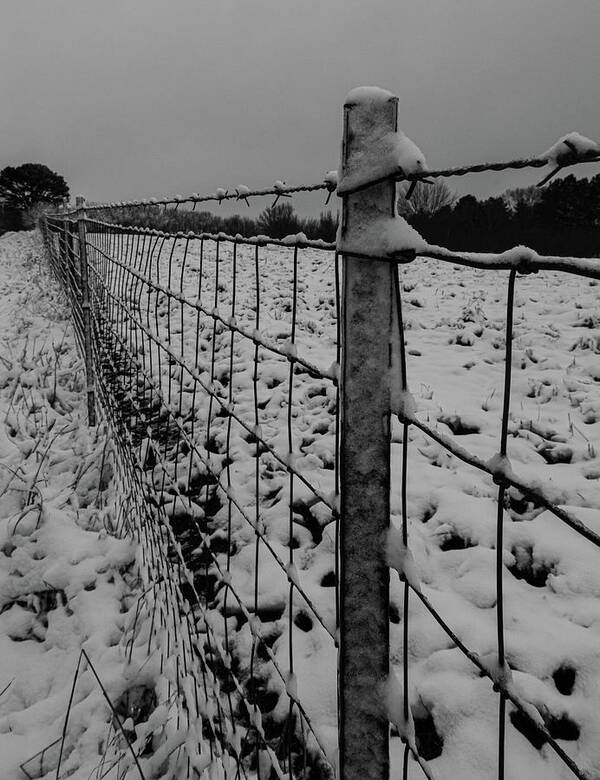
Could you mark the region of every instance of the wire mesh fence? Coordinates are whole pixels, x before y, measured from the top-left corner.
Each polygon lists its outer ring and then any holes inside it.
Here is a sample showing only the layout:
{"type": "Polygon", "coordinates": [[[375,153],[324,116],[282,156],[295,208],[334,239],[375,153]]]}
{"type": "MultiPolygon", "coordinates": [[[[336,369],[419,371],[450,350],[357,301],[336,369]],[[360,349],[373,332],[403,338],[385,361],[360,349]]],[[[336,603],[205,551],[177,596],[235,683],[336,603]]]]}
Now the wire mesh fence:
{"type": "MultiPolygon", "coordinates": [[[[169,605],[160,626],[167,631],[165,658],[176,657],[175,685],[190,723],[200,716],[203,726],[200,743],[224,765],[233,760],[238,776],[330,776],[335,730],[337,595],[336,559],[338,472],[337,467],[338,259],[330,247],[308,247],[302,237],[284,242],[130,229],[88,218],[85,223],[94,377],[99,403],[114,430],[131,515],[123,521],[142,543],[147,587],[153,588],[155,602],[169,605]],[[328,691],[310,689],[308,640],[321,646],[328,661],[328,691]],[[315,581],[302,573],[308,547],[319,550],[326,568],[315,581]],[[322,696],[328,694],[334,721],[316,726],[312,722],[322,696]],[[320,280],[317,287],[306,284],[307,275],[320,280]]],[[[75,325],[84,349],[78,245],[72,221],[47,220],[46,239],[54,267],[72,303],[75,325]]]]}
{"type": "MultiPolygon", "coordinates": [[[[496,777],[506,776],[506,732],[517,724],[536,746],[548,746],[576,778],[594,777],[564,748],[547,712],[537,708],[514,682],[504,606],[505,531],[510,504],[525,500],[547,511],[592,545],[600,547],[600,535],[541,485],[525,478],[511,468],[509,442],[516,286],[518,278],[546,270],[600,280],[596,260],[541,256],[522,247],[500,254],[461,253],[425,244],[398,250],[377,241],[349,246],[344,236],[367,231],[382,213],[396,221],[396,183],[485,171],[542,167],[552,161],[558,168],[599,158],[596,150],[580,150],[569,141],[565,153],[437,171],[379,168],[353,187],[338,186],[344,209],[337,245],[299,236],[245,238],[223,234],[172,233],[111,223],[110,209],[169,207],[212,201],[336,189],[335,176],[311,187],[219,190],[212,194],[114,203],[45,218],[43,228],[51,264],[70,300],[80,348],[86,354],[99,408],[113,429],[124,503],[122,528],[140,541],[145,592],[139,608],[149,610],[164,672],[165,697],[177,699],[182,772],[190,776],[214,765],[227,777],[435,777],[430,736],[415,729],[411,616],[417,603],[444,634],[452,649],[470,661],[498,695],[496,777]],[[489,272],[507,271],[503,345],[504,369],[497,452],[491,459],[470,451],[419,411],[410,390],[413,365],[407,353],[406,290],[402,283],[407,264],[434,262],[489,272]],[[421,581],[410,550],[417,537],[409,492],[426,489],[411,483],[411,455],[423,441],[433,441],[453,458],[490,477],[495,489],[494,588],[495,652],[484,656],[468,645],[434,588],[421,581]],[[365,408],[348,409],[356,396],[353,319],[362,331],[365,364],[377,352],[378,370],[361,395],[383,405],[384,426],[367,424],[364,441],[355,435],[365,408]],[[401,622],[398,688],[385,678],[389,664],[389,564],[399,571],[403,602],[392,622],[401,622]],[[390,564],[379,531],[390,525],[390,487],[399,494],[397,554],[390,564]],[[392,411],[399,419],[400,463],[391,462],[392,411]],[[377,332],[364,303],[367,287],[385,325],[377,332]],[[360,603],[348,592],[374,578],[376,591],[360,603]],[[399,759],[389,758],[390,720],[403,745],[399,759]],[[373,476],[371,447],[381,449],[382,471],[373,476]],[[368,612],[376,613],[375,635],[365,635],[368,612]],[[374,647],[380,648],[381,665],[371,668],[374,647]],[[362,467],[364,482],[349,484],[362,467]]],[[[397,132],[397,116],[387,108],[381,132],[397,132]]],[[[359,130],[344,140],[347,155],[353,143],[366,143],[359,130]]]]}

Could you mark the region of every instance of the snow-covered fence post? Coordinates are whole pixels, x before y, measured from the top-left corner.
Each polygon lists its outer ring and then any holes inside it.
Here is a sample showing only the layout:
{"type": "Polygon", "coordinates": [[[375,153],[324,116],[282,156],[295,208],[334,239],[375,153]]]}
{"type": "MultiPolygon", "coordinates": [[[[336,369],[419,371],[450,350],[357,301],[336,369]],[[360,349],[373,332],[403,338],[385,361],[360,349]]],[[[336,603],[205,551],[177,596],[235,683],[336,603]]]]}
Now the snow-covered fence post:
{"type": "MultiPolygon", "coordinates": [[[[339,777],[345,780],[389,779],[389,724],[384,704],[384,689],[389,671],[389,572],[385,555],[385,542],[390,516],[390,336],[394,313],[393,263],[343,253],[342,353],[341,512],[340,569],[339,730],[339,777]]],[[[380,89],[361,88],[350,92],[344,106],[344,127],[340,179],[362,163],[368,165],[369,151],[375,149],[382,136],[396,132],[398,99],[380,89]]],[[[396,215],[396,186],[392,180],[343,196],[342,217],[338,242],[343,252],[344,240],[350,233],[357,237],[380,217],[387,219],[396,215]]]]}
{"type": "Polygon", "coordinates": [[[94,376],[92,357],[92,342],[88,269],[86,235],[86,228],[85,199],[81,196],[77,196],[76,201],[79,249],[81,296],[82,317],[84,332],[84,352],[87,398],[88,424],[93,427],[96,423],[94,376]]]}

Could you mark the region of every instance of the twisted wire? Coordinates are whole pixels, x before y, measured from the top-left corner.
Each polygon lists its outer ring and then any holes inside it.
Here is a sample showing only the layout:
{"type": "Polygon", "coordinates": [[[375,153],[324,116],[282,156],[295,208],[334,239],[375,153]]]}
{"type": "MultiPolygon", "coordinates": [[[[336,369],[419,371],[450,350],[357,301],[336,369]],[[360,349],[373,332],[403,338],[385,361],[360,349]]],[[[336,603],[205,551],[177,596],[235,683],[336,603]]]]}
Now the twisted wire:
{"type": "MultiPolygon", "coordinates": [[[[204,195],[194,194],[183,196],[168,196],[160,198],[108,202],[97,204],[86,205],[86,212],[95,212],[115,208],[162,206],[189,204],[195,204],[207,202],[218,202],[233,200],[246,200],[251,197],[257,197],[272,196],[279,197],[298,193],[323,191],[332,192],[335,188],[332,184],[323,182],[313,184],[290,186],[283,184],[276,186],[251,190],[246,187],[241,188],[232,192],[226,191],[212,193],[204,195]]],[[[68,211],[62,212],[61,216],[67,216],[77,214],[79,209],[75,209],[68,211]]]]}

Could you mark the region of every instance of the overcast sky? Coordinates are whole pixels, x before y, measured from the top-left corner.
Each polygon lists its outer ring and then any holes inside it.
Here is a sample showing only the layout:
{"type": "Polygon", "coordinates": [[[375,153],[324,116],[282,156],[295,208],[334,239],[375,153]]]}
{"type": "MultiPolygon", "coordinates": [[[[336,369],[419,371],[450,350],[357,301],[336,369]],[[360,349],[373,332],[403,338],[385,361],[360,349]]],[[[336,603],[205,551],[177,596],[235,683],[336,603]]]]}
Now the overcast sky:
{"type": "MultiPolygon", "coordinates": [[[[312,183],[338,164],[343,97],[356,85],[378,85],[400,96],[400,127],[424,150],[430,168],[540,154],[564,133],[574,130],[600,139],[600,0],[167,0],[2,0],[0,27],[0,166],[40,161],[65,176],[73,194],[81,192],[94,201],[213,191],[216,186],[267,186],[280,177],[290,184],[312,183]]],[[[452,179],[450,186],[482,196],[538,181],[539,171],[452,179]]],[[[591,176],[600,170],[595,164],[583,171],[591,176]]]]}

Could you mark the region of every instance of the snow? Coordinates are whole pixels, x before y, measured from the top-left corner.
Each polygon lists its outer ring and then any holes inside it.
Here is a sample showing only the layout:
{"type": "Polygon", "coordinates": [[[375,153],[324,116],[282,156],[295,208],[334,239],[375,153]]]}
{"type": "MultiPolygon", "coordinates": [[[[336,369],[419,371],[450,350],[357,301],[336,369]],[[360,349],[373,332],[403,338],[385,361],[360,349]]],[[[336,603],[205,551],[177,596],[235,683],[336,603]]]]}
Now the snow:
{"type": "MultiPolygon", "coordinates": [[[[599,500],[597,447],[600,430],[600,394],[596,377],[597,348],[593,325],[600,300],[596,282],[546,271],[518,278],[515,296],[515,336],[513,344],[513,388],[507,459],[498,456],[503,379],[506,272],[463,268],[419,258],[401,270],[410,392],[400,393],[395,408],[427,422],[501,476],[509,475],[509,463],[521,480],[542,484],[546,495],[594,529],[599,500]],[[538,445],[544,441],[569,445],[573,453],[570,463],[551,463],[538,445]]],[[[600,767],[600,755],[586,724],[600,699],[600,666],[595,654],[594,634],[600,615],[596,602],[598,550],[510,488],[505,521],[504,577],[507,661],[513,672],[513,688],[520,701],[540,707],[549,723],[566,713],[582,729],[579,740],[564,740],[565,749],[585,765],[600,767]],[[591,681],[568,696],[558,693],[552,676],[563,664],[576,664],[578,680],[591,681]]],[[[496,483],[451,455],[411,426],[409,433],[409,545],[400,551],[397,569],[404,574],[410,549],[412,578],[470,649],[488,661],[489,674],[497,674],[490,655],[496,652],[495,581],[496,483]]],[[[409,605],[411,705],[418,733],[429,714],[444,742],[442,753],[430,763],[438,777],[493,778],[496,772],[497,696],[490,683],[448,640],[413,593],[409,605]]],[[[335,749],[335,646],[317,620],[307,632],[292,625],[297,692],[323,742],[335,749]]],[[[296,339],[298,357],[309,357],[327,377],[336,375],[334,318],[328,300],[332,290],[332,270],[320,253],[303,250],[299,267],[301,326],[296,339]]],[[[296,378],[293,405],[295,458],[283,460],[320,481],[329,473],[324,468],[334,447],[327,404],[331,398],[327,381],[296,378]]],[[[311,522],[323,529],[323,541],[316,543],[299,512],[294,514],[295,566],[302,586],[335,634],[333,593],[319,583],[334,569],[331,515],[322,504],[296,504],[310,508],[311,522]]],[[[261,271],[269,281],[261,290],[261,327],[255,334],[259,344],[266,343],[265,333],[282,345],[289,343],[290,314],[282,303],[290,295],[290,249],[266,250],[261,271]]],[[[283,348],[280,357],[263,354],[259,374],[259,399],[268,401],[260,421],[263,436],[287,453],[285,418],[289,368],[283,348]]],[[[282,670],[287,670],[288,574],[261,550],[258,598],[264,609],[282,610],[282,617],[270,624],[284,630],[273,648],[282,670]]],[[[563,779],[565,770],[547,747],[538,752],[512,724],[507,720],[509,767],[514,777],[563,779]]],[[[232,583],[251,609],[254,597],[254,562],[250,543],[255,536],[240,525],[235,532],[240,547],[232,561],[232,583]]],[[[282,480],[275,504],[264,513],[264,532],[280,558],[287,561],[287,486],[282,480]]],[[[234,351],[241,371],[236,380],[237,412],[252,420],[249,375],[251,356],[241,338],[234,351]]],[[[402,522],[399,483],[402,426],[395,422],[393,436],[392,524],[397,530],[402,522]]],[[[402,624],[391,624],[392,664],[398,670],[402,653],[402,624]]],[[[241,442],[234,468],[237,500],[245,504],[241,442]]],[[[392,601],[402,619],[402,583],[393,576],[391,586],[392,601]]],[[[506,254],[507,265],[533,256],[519,247],[506,254]]],[[[294,587],[292,619],[307,609],[294,587]]],[[[221,279],[229,279],[230,257],[222,246],[221,279]]],[[[206,296],[211,299],[213,264],[205,268],[206,296]]],[[[252,283],[251,267],[241,300],[252,301],[252,283]]],[[[240,326],[253,318],[242,303],[237,309],[240,326]]],[[[272,676],[269,689],[281,693],[286,683],[272,676]]],[[[282,696],[275,711],[284,717],[288,704],[282,696]]],[[[322,485],[323,494],[335,498],[332,482],[322,485]]],[[[410,777],[421,772],[411,759],[410,777]]],[[[231,615],[241,610],[229,599],[231,615]]],[[[222,359],[228,355],[224,335],[222,359]]]]}
{"type": "Polygon", "coordinates": [[[396,727],[399,737],[408,742],[413,749],[416,749],[415,740],[414,724],[411,708],[408,709],[408,718],[405,717],[404,707],[403,703],[405,694],[401,683],[396,673],[392,671],[387,681],[385,692],[385,700],[388,717],[391,723],[396,727]]]}
{"type": "MultiPolygon", "coordinates": [[[[299,254],[297,329],[292,344],[290,303],[293,247],[260,250],[261,326],[255,330],[254,248],[239,246],[235,323],[256,341],[234,335],[234,409],[248,424],[248,432],[236,425],[232,434],[229,496],[250,515],[250,523],[233,507],[231,561],[217,544],[227,523],[227,501],[214,517],[214,553],[221,567],[216,608],[207,615],[207,628],[225,665],[224,625],[235,659],[250,657],[254,637],[269,635],[271,658],[258,664],[267,691],[277,702],[260,724],[286,723],[290,696],[302,703],[332,764],[336,753],[336,637],[335,588],[326,585],[335,571],[335,521],[331,510],[339,507],[332,466],[335,450],[336,319],[333,256],[306,248],[299,254]],[[284,454],[282,463],[265,453],[260,521],[254,528],[254,443],[243,438],[252,431],[284,454]],[[291,354],[318,366],[325,379],[301,372],[293,376],[291,458],[286,437],[291,354]],[[292,526],[288,511],[290,465],[318,486],[321,502],[295,477],[292,526]],[[257,379],[259,428],[254,421],[253,357],[256,346],[261,350],[257,379]],[[260,576],[255,593],[256,528],[272,548],[260,543],[260,576]],[[293,640],[294,672],[290,674],[289,635],[293,640]],[[300,586],[315,607],[316,618],[299,590],[300,586]]],[[[511,408],[507,456],[498,455],[502,399],[507,271],[464,268],[419,257],[401,269],[409,393],[396,384],[392,410],[410,420],[421,419],[484,463],[499,478],[513,474],[543,487],[544,495],[593,530],[600,531],[600,395],[597,334],[600,286],[594,281],[548,271],[517,278],[511,408]],[[569,448],[570,458],[552,459],[557,447],[569,448]]],[[[402,544],[400,478],[403,424],[393,420],[390,565],[426,596],[496,681],[500,681],[552,733],[567,734],[559,743],[594,777],[600,774],[597,714],[600,707],[600,662],[597,649],[600,584],[599,550],[550,513],[509,487],[504,515],[505,669],[497,663],[495,557],[497,484],[485,474],[460,461],[411,425],[408,444],[408,545],[402,544]],[[573,670],[573,689],[560,680],[561,669],[573,670]]],[[[154,685],[161,703],[136,732],[153,733],[159,758],[179,743],[193,749],[188,730],[161,731],[166,720],[175,723],[175,704],[167,703],[167,682],[150,660],[142,673],[134,666],[124,676],[123,637],[131,637],[137,595],[122,569],[137,551],[110,534],[111,486],[104,490],[99,520],[94,502],[99,484],[80,466],[84,462],[96,475],[104,439],[81,425],[55,440],[32,503],[23,505],[23,490],[0,491],[2,545],[16,546],[1,568],[0,596],[18,600],[0,616],[0,655],[6,661],[0,686],[17,678],[0,700],[0,765],[16,780],[17,763],[57,738],[82,641],[115,700],[132,679],[154,685]],[[58,593],[45,634],[38,618],[49,584],[58,593]],[[46,558],[32,557],[36,545],[46,558]]],[[[391,576],[391,602],[400,622],[390,623],[392,675],[387,699],[392,731],[392,776],[401,773],[404,736],[418,748],[433,730],[443,743],[440,755],[429,760],[434,776],[492,780],[497,772],[497,696],[490,681],[450,641],[412,590],[407,615],[403,615],[403,582],[391,576]],[[409,722],[404,722],[401,678],[404,618],[409,624],[409,722]]],[[[0,310],[13,356],[22,353],[19,344],[49,333],[51,285],[40,296],[26,258],[32,251],[32,236],[6,236],[0,242],[0,261],[8,289],[0,310]],[[35,312],[26,309],[35,294],[35,312]]],[[[546,744],[536,748],[513,724],[511,703],[507,706],[507,777],[559,780],[572,776],[546,744]]],[[[73,740],[72,767],[80,760],[82,780],[92,770],[107,711],[88,674],[74,722],[92,724],[73,740]]],[[[27,435],[11,436],[9,426],[0,426],[0,462],[33,477],[37,428],[14,408],[7,419],[16,431],[27,427],[27,435]]],[[[220,287],[215,286],[215,257],[205,245],[201,303],[230,322],[232,250],[224,244],[220,248],[220,287]]],[[[67,334],[56,403],[49,420],[82,416],[82,382],[72,379],[81,368],[67,334]]],[[[0,402],[6,407],[16,381],[47,399],[44,374],[29,362],[0,369],[0,402]]],[[[195,310],[180,324],[175,314],[169,342],[163,317],[156,326],[159,343],[195,362],[195,310]]],[[[183,244],[166,241],[165,254],[173,248],[174,279],[193,302],[198,297],[198,250],[192,244],[184,267],[183,244]]],[[[216,372],[210,388],[226,401],[231,333],[217,327],[216,372]]],[[[212,320],[201,319],[198,375],[209,382],[205,353],[212,348],[212,320]]],[[[140,664],[149,634],[145,609],[137,624],[134,654],[140,664]]],[[[162,509],[174,518],[182,511],[182,501],[170,495],[162,509]]],[[[536,257],[517,247],[505,256],[509,265],[536,257]]],[[[190,409],[193,380],[183,376],[183,413],[190,409]]],[[[262,767],[277,766],[276,756],[261,750],[262,767]]],[[[215,440],[224,441],[224,421],[213,420],[215,440]]],[[[159,289],[149,303],[167,314],[159,289]]],[[[408,778],[424,776],[411,757],[408,778]]],[[[192,752],[193,761],[206,768],[206,754],[192,752]]],[[[221,454],[214,453],[210,464],[220,473],[221,454]]],[[[60,343],[67,324],[61,319],[56,343],[60,343]]],[[[175,672],[171,659],[163,671],[171,678],[175,672]]],[[[195,473],[206,476],[208,468],[198,462],[195,473]]],[[[194,515],[201,519],[205,507],[195,504],[194,515]]],[[[199,704],[207,724],[210,705],[199,704]]],[[[369,249],[381,250],[376,236],[369,249]]],[[[221,777],[216,761],[209,770],[221,777]]]]}
{"type": "Polygon", "coordinates": [[[360,156],[354,159],[339,176],[337,191],[338,195],[345,195],[379,180],[399,174],[408,175],[426,170],[426,161],[422,152],[414,142],[400,131],[387,133],[377,138],[366,148],[360,156]]]}
{"type": "MultiPolygon", "coordinates": [[[[374,107],[381,107],[395,99],[391,94],[377,88],[364,87],[353,90],[348,96],[345,104],[347,108],[358,107],[351,115],[350,140],[344,149],[339,171],[337,192],[339,196],[347,195],[399,173],[407,174],[425,169],[425,160],[417,146],[399,131],[382,131],[378,123],[373,121],[372,111],[374,107]]],[[[342,220],[338,228],[337,243],[338,248],[342,253],[367,256],[394,257],[404,253],[425,250],[427,245],[418,232],[379,199],[375,199],[367,192],[353,196],[352,204],[348,204],[348,220],[346,225],[342,220]]]]}
{"type": "Polygon", "coordinates": [[[391,411],[399,417],[399,419],[409,421],[414,417],[417,411],[417,404],[416,400],[410,391],[401,389],[400,376],[395,376],[392,372],[392,381],[390,403],[391,411]]]}
{"type": "Polygon", "coordinates": [[[512,671],[505,660],[501,665],[499,659],[497,652],[492,652],[479,657],[479,661],[488,673],[494,684],[501,686],[503,690],[508,690],[512,682],[512,671]]]}
{"type": "MultiPolygon", "coordinates": [[[[82,646],[113,699],[117,702],[128,681],[134,679],[140,655],[134,651],[132,666],[127,665],[123,643],[131,606],[136,600],[134,544],[113,534],[117,515],[110,460],[106,458],[107,436],[103,429],[89,429],[85,423],[84,382],[81,362],[75,352],[73,334],[55,287],[40,263],[40,241],[31,234],[7,234],[0,240],[1,326],[0,352],[5,369],[0,380],[0,412],[4,422],[0,429],[0,629],[1,687],[9,685],[0,698],[0,763],[3,779],[16,780],[24,777],[19,764],[34,771],[28,760],[60,737],[73,677],[82,646]]],[[[103,757],[96,747],[105,741],[109,718],[104,697],[88,670],[81,670],[70,722],[78,727],[68,729],[62,768],[76,778],[86,778],[103,757]]],[[[57,769],[58,751],[53,748],[33,763],[44,775],[57,769]]]]}
{"type": "Polygon", "coordinates": [[[493,480],[498,484],[512,479],[512,480],[516,479],[509,460],[507,456],[497,453],[487,461],[486,465],[491,471],[493,480]]]}
{"type": "Polygon", "coordinates": [[[396,257],[408,252],[425,251],[427,244],[417,231],[398,215],[391,216],[380,214],[373,219],[356,220],[349,225],[347,230],[343,231],[341,223],[338,229],[338,247],[340,252],[350,255],[361,255],[369,257],[396,257]]]}
{"type": "Polygon", "coordinates": [[[582,161],[600,155],[600,145],[596,142],[584,136],[577,132],[571,132],[562,137],[540,156],[547,159],[550,164],[559,165],[571,164],[578,161],[582,161]]]}
{"type": "Polygon", "coordinates": [[[369,111],[388,102],[396,99],[390,92],[372,87],[361,87],[351,91],[344,102],[346,107],[359,106],[362,110],[353,115],[353,136],[361,138],[361,148],[354,151],[339,171],[337,192],[340,196],[354,191],[384,178],[400,174],[407,175],[426,170],[425,156],[415,143],[399,130],[383,133],[369,121],[369,111]]]}
{"type": "Polygon", "coordinates": [[[282,245],[293,246],[297,245],[301,246],[308,241],[306,234],[302,232],[296,234],[292,234],[285,236],[282,240],[282,245]]]}
{"type": "MultiPolygon", "coordinates": [[[[549,271],[517,278],[511,404],[507,457],[498,455],[502,403],[506,286],[509,272],[463,268],[420,258],[402,268],[408,376],[418,406],[416,417],[479,458],[498,477],[518,475],[519,480],[543,487],[544,495],[594,531],[599,527],[600,490],[598,460],[600,432],[600,387],[595,377],[598,355],[593,323],[600,301],[598,282],[549,271]],[[569,446],[573,454],[568,462],[552,462],[541,445],[569,446]],[[421,306],[410,306],[410,296],[417,296],[421,306]]],[[[597,717],[591,713],[600,705],[600,663],[595,648],[600,617],[597,599],[600,550],[547,511],[509,487],[504,518],[504,597],[506,658],[512,673],[511,691],[538,720],[542,719],[556,735],[561,717],[577,725],[579,738],[560,739],[560,745],[594,778],[600,771],[600,752],[591,734],[597,733],[597,717]],[[562,667],[576,670],[573,692],[560,693],[553,677],[562,667]]],[[[411,425],[409,436],[408,491],[408,544],[420,575],[421,589],[468,647],[479,654],[492,678],[506,674],[497,667],[495,567],[496,504],[497,486],[492,479],[454,457],[411,425]]],[[[409,614],[411,702],[417,731],[428,714],[443,741],[442,754],[429,762],[438,777],[494,778],[497,770],[497,693],[436,625],[416,597],[410,599],[409,614]]],[[[547,745],[538,750],[513,726],[509,702],[507,722],[507,776],[551,779],[573,776],[547,745]]],[[[393,434],[392,522],[398,527],[401,521],[400,473],[402,428],[399,422],[393,434]]],[[[399,674],[402,655],[402,623],[391,626],[393,664],[399,674]]],[[[402,595],[392,585],[392,600],[402,617],[402,595]]],[[[391,746],[398,763],[403,751],[391,746]]],[[[408,776],[420,777],[416,766],[408,776]]]]}
{"type": "Polygon", "coordinates": [[[509,264],[520,270],[535,261],[539,259],[539,255],[533,250],[522,245],[519,245],[511,249],[498,254],[499,258],[509,264]]]}
{"type": "Polygon", "coordinates": [[[364,86],[354,88],[348,93],[343,104],[349,106],[361,104],[367,106],[375,106],[387,103],[388,101],[396,99],[393,93],[381,88],[373,86],[364,86]]]}
{"type": "Polygon", "coordinates": [[[522,246],[518,246],[500,253],[468,252],[458,252],[436,245],[428,245],[420,252],[424,256],[456,262],[461,265],[485,267],[490,270],[497,269],[514,269],[521,274],[536,273],[541,270],[554,270],[583,275],[596,279],[600,278],[600,268],[596,258],[581,258],[561,256],[546,256],[542,258],[532,249],[522,246]]]}
{"type": "Polygon", "coordinates": [[[338,182],[338,170],[331,170],[326,173],[324,179],[324,183],[329,187],[334,190],[337,188],[338,182]]]}
{"type": "Polygon", "coordinates": [[[389,566],[397,571],[401,578],[403,578],[410,584],[412,588],[418,592],[421,590],[419,574],[412,554],[410,550],[404,543],[401,532],[392,525],[388,531],[386,546],[386,557],[389,566]]]}

